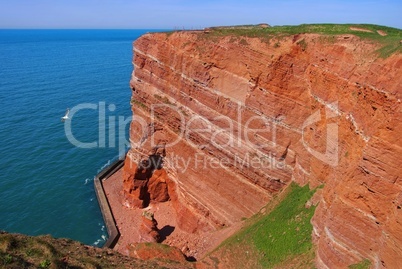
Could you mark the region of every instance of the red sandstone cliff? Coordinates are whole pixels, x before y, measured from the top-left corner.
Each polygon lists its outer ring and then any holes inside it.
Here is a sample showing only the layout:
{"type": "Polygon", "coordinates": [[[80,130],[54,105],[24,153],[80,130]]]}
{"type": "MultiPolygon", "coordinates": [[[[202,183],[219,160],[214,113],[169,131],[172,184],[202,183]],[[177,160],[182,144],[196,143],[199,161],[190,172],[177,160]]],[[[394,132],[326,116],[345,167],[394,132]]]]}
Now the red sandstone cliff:
{"type": "Polygon", "coordinates": [[[368,258],[375,268],[397,268],[402,257],[402,188],[401,169],[402,144],[401,139],[402,55],[397,53],[385,59],[379,58],[375,52],[379,45],[351,35],[326,37],[314,34],[301,34],[269,40],[234,36],[215,36],[203,31],[150,34],[143,35],[134,44],[134,68],[131,84],[133,90],[132,105],[134,116],[130,131],[131,147],[125,166],[125,179],[132,177],[138,161],[149,155],[149,150],[163,143],[167,147],[162,169],[154,170],[164,174],[158,193],[172,200],[182,229],[192,232],[211,230],[234,223],[255,213],[270,200],[271,196],[291,181],[316,187],[323,184],[320,201],[312,221],[314,227],[313,236],[317,248],[316,265],[320,268],[344,267],[368,258]]]}

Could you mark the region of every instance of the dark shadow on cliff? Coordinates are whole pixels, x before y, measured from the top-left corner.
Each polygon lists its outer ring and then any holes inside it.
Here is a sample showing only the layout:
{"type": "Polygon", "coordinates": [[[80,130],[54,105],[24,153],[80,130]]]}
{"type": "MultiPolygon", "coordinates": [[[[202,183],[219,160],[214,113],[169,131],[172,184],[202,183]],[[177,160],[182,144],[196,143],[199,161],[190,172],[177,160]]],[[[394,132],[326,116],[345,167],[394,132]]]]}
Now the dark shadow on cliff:
{"type": "Polygon", "coordinates": [[[175,229],[175,227],[169,225],[165,225],[162,229],[159,230],[160,240],[160,242],[162,242],[171,234],[172,234],[175,229]]]}
{"type": "Polygon", "coordinates": [[[186,261],[191,262],[196,262],[197,261],[195,257],[191,256],[189,256],[187,257],[186,255],[186,261]]]}
{"type": "Polygon", "coordinates": [[[159,170],[163,168],[163,164],[164,160],[162,159],[166,156],[165,145],[164,143],[153,148],[151,154],[147,158],[143,158],[138,162],[136,170],[134,176],[134,190],[139,188],[139,192],[138,197],[142,202],[142,207],[148,207],[150,203],[150,194],[148,190],[148,183],[153,174],[155,170],[159,170]]]}

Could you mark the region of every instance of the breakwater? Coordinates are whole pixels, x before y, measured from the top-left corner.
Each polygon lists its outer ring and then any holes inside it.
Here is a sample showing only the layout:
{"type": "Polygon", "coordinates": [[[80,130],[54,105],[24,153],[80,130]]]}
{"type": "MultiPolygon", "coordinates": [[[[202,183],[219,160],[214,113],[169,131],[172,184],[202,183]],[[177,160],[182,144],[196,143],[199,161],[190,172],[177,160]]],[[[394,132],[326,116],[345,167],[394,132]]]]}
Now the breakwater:
{"type": "Polygon", "coordinates": [[[96,194],[105,224],[107,228],[108,235],[108,239],[102,247],[109,248],[113,248],[116,244],[120,236],[120,233],[118,229],[109,203],[104,190],[102,182],[112,175],[122,167],[124,163],[124,159],[119,159],[112,163],[95,176],[94,181],[94,185],[96,194]]]}

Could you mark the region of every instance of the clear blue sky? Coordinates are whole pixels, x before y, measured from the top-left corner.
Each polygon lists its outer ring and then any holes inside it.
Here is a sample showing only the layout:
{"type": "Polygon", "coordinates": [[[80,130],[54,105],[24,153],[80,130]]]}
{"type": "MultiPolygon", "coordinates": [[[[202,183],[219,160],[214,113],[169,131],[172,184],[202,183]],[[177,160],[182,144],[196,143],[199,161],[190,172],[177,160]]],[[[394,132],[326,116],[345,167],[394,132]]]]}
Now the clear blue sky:
{"type": "Polygon", "coordinates": [[[0,0],[0,28],[112,28],[183,29],[201,28],[210,26],[267,23],[271,25],[292,25],[304,23],[369,23],[389,26],[402,29],[402,0],[348,0],[264,0],[237,0],[233,1],[223,0],[214,1],[210,0],[100,0],[0,0]]]}

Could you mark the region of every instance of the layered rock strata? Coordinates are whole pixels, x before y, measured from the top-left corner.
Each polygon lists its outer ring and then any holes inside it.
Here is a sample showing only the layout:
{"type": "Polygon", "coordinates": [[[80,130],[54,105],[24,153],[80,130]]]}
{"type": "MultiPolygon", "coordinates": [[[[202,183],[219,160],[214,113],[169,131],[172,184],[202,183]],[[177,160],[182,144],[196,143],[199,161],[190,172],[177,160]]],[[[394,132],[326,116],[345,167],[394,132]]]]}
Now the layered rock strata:
{"type": "Polygon", "coordinates": [[[217,36],[210,31],[145,34],[134,43],[134,71],[131,79],[133,119],[130,130],[131,148],[126,160],[125,169],[127,177],[135,175],[132,169],[154,147],[163,143],[167,151],[162,170],[166,173],[168,193],[176,209],[179,225],[188,232],[213,230],[236,222],[257,212],[277,192],[293,180],[302,185],[309,184],[312,188],[323,185],[319,204],[312,220],[314,241],[317,247],[316,264],[318,268],[343,267],[368,258],[375,268],[397,268],[402,255],[402,189],[401,168],[402,144],[401,140],[402,54],[394,54],[385,59],[380,59],[375,52],[380,46],[352,35],[324,36],[313,34],[302,34],[278,38],[253,38],[234,36],[217,36]]]}

